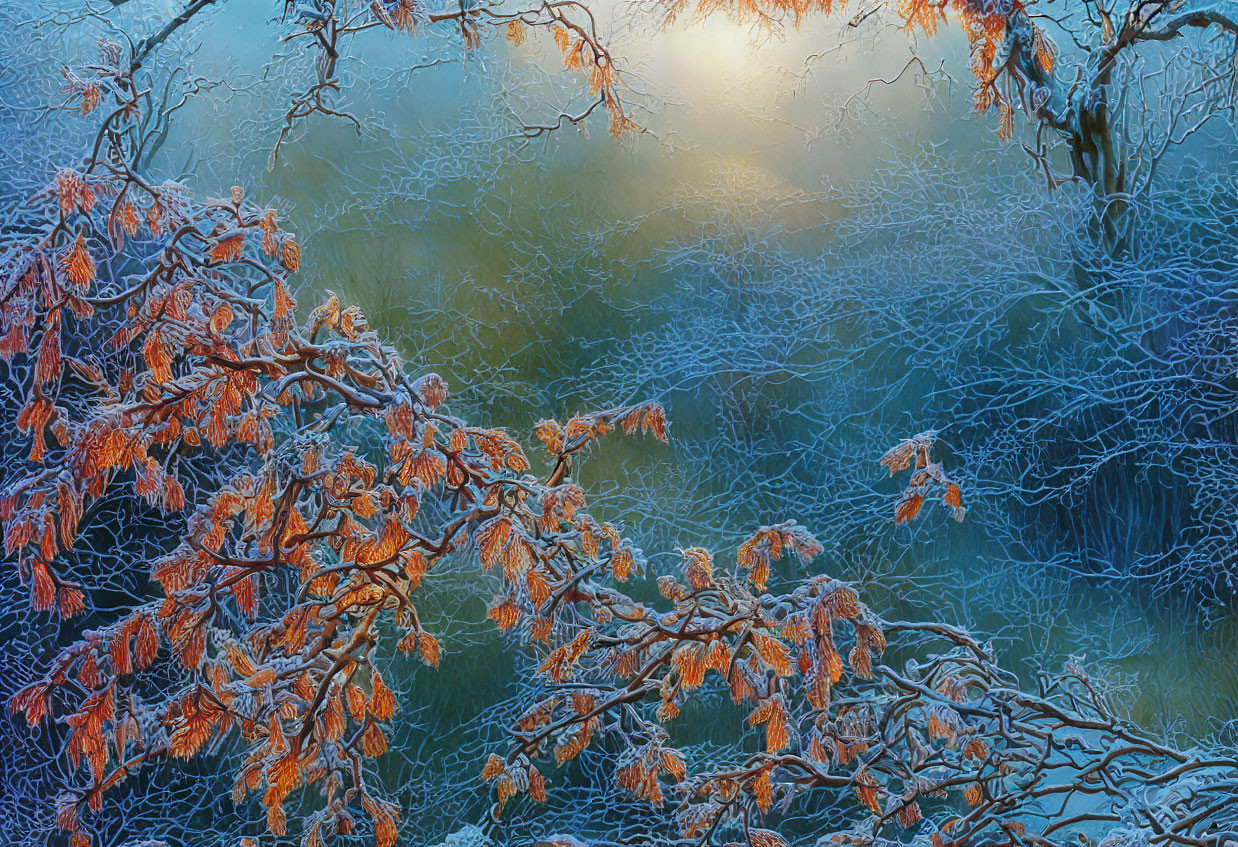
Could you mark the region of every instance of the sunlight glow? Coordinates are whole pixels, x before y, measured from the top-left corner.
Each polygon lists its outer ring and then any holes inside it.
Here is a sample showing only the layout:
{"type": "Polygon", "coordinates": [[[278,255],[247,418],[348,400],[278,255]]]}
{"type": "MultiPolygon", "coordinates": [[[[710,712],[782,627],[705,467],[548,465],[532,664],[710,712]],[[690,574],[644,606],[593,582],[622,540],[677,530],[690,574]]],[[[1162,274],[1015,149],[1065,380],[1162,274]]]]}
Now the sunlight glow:
{"type": "Polygon", "coordinates": [[[779,39],[766,37],[750,27],[727,19],[718,18],[686,27],[678,28],[664,35],[665,56],[669,56],[674,81],[689,88],[711,89],[721,85],[729,86],[751,82],[776,63],[787,50],[786,42],[779,39]]]}

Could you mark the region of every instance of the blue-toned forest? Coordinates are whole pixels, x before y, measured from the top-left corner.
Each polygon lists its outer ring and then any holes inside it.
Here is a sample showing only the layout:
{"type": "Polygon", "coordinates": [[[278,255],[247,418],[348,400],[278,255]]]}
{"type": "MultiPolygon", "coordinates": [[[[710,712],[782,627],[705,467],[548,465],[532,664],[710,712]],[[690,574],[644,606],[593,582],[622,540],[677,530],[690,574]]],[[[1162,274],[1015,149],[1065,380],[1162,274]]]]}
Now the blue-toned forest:
{"type": "Polygon", "coordinates": [[[8,0],[0,19],[0,845],[79,847],[1238,847],[1238,1],[1212,0],[8,0]]]}

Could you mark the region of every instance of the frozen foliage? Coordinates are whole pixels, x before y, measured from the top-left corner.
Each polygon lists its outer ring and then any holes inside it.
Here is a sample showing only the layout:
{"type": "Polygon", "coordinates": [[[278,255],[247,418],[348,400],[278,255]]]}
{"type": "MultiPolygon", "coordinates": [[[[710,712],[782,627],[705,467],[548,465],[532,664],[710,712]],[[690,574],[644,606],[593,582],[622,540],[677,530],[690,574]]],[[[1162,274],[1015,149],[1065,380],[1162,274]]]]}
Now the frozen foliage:
{"type": "Polygon", "coordinates": [[[678,197],[640,226],[655,228],[665,214],[700,221],[690,239],[669,245],[651,269],[670,283],[663,307],[667,323],[622,342],[589,378],[666,397],[673,411],[705,408],[722,431],[692,448],[699,461],[735,470],[727,491],[755,491],[758,516],[789,500],[823,512],[849,543],[889,544],[877,523],[850,527],[857,502],[883,499],[860,469],[867,444],[888,442],[912,422],[931,426],[958,452],[982,524],[1003,556],[1083,573],[1134,577],[1228,601],[1234,572],[1233,489],[1220,482],[1235,448],[1232,278],[1233,190],[1228,173],[1186,182],[1158,193],[1156,203],[1134,211],[1143,239],[1119,259],[1089,248],[1087,198],[1039,194],[1033,186],[951,152],[920,150],[899,159],[874,178],[807,195],[772,191],[741,170],[724,171],[710,188],[678,197]],[[775,238],[792,221],[824,217],[795,236],[811,236],[812,251],[779,247],[775,238]]]}
{"type": "MultiPolygon", "coordinates": [[[[1224,8],[1146,3],[1117,24],[1091,5],[1052,24],[1018,3],[896,4],[906,27],[927,37],[947,12],[967,30],[979,107],[996,109],[1004,138],[1017,108],[1064,139],[1074,180],[1048,195],[990,149],[976,157],[913,144],[882,172],[810,193],[783,190],[732,166],[669,195],[661,212],[566,234],[552,249],[586,254],[677,222],[630,270],[668,282],[666,293],[635,310],[595,272],[576,290],[537,291],[553,263],[541,246],[512,242],[527,283],[504,301],[524,321],[548,303],[569,334],[574,302],[600,303],[623,317],[622,329],[537,386],[556,406],[588,397],[595,411],[539,421],[527,442],[447,405],[447,384],[344,298],[296,286],[303,259],[296,214],[226,181],[196,192],[158,167],[184,103],[233,82],[195,74],[196,38],[209,38],[213,2],[189,2],[177,16],[120,1],[114,17],[49,15],[33,45],[68,44],[82,21],[110,32],[64,72],[60,108],[4,129],[22,161],[6,178],[0,277],[5,537],[3,837],[16,844],[426,844],[736,843],[1217,845],[1238,831],[1238,766],[1224,714],[1206,739],[1128,720],[1130,683],[1070,660],[1061,671],[1025,668],[956,623],[1027,642],[1062,624],[1059,592],[1074,583],[1231,604],[1235,516],[1234,206],[1229,146],[1165,159],[1226,111],[1214,69],[1235,28],[1224,8]],[[900,615],[901,567],[962,550],[1023,580],[993,581],[982,572],[900,615]],[[1191,46],[1135,76],[1147,134],[1107,124],[1112,62],[1145,44],[1191,46]],[[671,469],[655,466],[667,447],[623,446],[612,432],[669,440],[664,406],[688,424],[671,469]],[[640,451],[596,489],[583,476],[587,455],[640,451]],[[1053,68],[1069,57],[1088,73],[1061,105],[1053,68]],[[1100,34],[1065,51],[1045,34],[1050,27],[1100,34]],[[1147,93],[1164,77],[1170,110],[1147,93]]],[[[604,111],[616,136],[635,131],[593,12],[581,4],[419,6],[314,1],[283,4],[280,38],[307,45],[312,67],[278,52],[267,72],[279,84],[298,81],[271,140],[272,162],[313,119],[376,128],[346,108],[346,90],[383,77],[364,62],[366,37],[441,31],[472,52],[494,31],[518,49],[528,31],[547,32],[554,56],[584,76],[585,105],[515,129],[523,142],[604,111]]],[[[331,215],[383,221],[394,193],[420,200],[500,155],[482,137],[498,120],[480,108],[430,137],[407,167],[347,168],[331,215]]],[[[425,310],[421,337],[484,343],[478,322],[449,308],[425,310]]],[[[470,391],[496,405],[521,392],[500,366],[470,391]]],[[[13,117],[39,95],[38,73],[8,71],[13,117]]],[[[746,4],[731,11],[771,22],[829,8],[746,4]]],[[[1065,622],[1113,652],[1140,648],[1079,621],[1065,622]]],[[[422,209],[384,222],[423,226],[435,213],[422,209]]],[[[1056,185],[1042,133],[1031,151],[1056,185]]],[[[236,84],[236,96],[262,101],[262,87],[236,84]]]]}

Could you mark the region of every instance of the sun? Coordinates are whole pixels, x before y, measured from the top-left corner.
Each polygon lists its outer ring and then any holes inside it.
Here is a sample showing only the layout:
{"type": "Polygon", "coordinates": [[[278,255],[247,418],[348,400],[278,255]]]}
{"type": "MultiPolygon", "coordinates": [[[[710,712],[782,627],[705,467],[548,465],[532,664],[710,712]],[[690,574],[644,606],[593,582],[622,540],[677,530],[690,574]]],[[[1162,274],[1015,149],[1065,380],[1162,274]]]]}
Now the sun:
{"type": "Polygon", "coordinates": [[[748,82],[761,75],[777,60],[786,46],[780,39],[763,37],[753,28],[717,17],[688,27],[678,28],[665,34],[664,53],[673,82],[687,89],[711,89],[721,85],[727,87],[748,82]]]}

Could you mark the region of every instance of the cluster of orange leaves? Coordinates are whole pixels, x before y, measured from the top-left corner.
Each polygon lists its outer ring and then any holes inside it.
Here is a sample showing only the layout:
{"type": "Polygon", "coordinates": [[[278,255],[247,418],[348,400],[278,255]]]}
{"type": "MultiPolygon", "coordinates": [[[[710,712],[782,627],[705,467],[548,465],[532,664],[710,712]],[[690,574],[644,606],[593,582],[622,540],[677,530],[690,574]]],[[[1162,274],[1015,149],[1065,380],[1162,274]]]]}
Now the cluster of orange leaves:
{"type": "Polygon", "coordinates": [[[660,441],[667,441],[667,420],[663,408],[657,403],[642,403],[621,409],[574,416],[564,425],[553,419],[545,419],[538,422],[534,431],[535,436],[542,442],[548,452],[556,456],[562,456],[580,451],[595,439],[613,432],[617,423],[625,435],[633,435],[639,430],[641,434],[652,434],[660,441]]]}
{"type": "Polygon", "coordinates": [[[66,66],[61,69],[65,82],[63,91],[71,98],[67,107],[83,116],[92,114],[99,106],[105,93],[116,89],[116,81],[123,73],[121,44],[111,39],[103,38],[98,43],[98,60],[85,68],[80,69],[80,73],[66,66]]]}
{"type": "Polygon", "coordinates": [[[962,522],[967,511],[962,501],[961,489],[945,472],[940,462],[933,462],[931,454],[937,437],[931,431],[904,440],[884,454],[879,461],[880,465],[888,469],[890,477],[915,465],[908,486],[904,491],[896,508],[895,523],[902,524],[910,522],[918,516],[926,499],[936,488],[940,493],[941,499],[955,521],[962,522]]]}
{"type": "MultiPolygon", "coordinates": [[[[502,582],[490,612],[507,629],[529,615],[546,638],[557,610],[580,600],[574,587],[581,567],[623,580],[639,566],[639,552],[613,526],[586,515],[584,492],[567,478],[573,456],[617,426],[666,438],[665,412],[649,403],[585,415],[570,421],[550,459],[552,482],[539,482],[521,445],[503,430],[474,427],[444,412],[448,386],[437,374],[408,377],[396,353],[378,340],[361,311],[330,296],[300,321],[288,277],[300,267],[300,248],[273,210],[250,205],[239,186],[226,199],[197,202],[175,183],[156,187],[114,176],[63,172],[24,212],[49,223],[38,240],[8,244],[23,265],[6,297],[1,349],[14,363],[30,362],[20,428],[31,440],[29,459],[0,497],[6,546],[32,584],[33,605],[70,615],[82,609],[85,593],[56,567],[92,527],[79,524],[92,502],[123,486],[158,510],[187,516],[180,543],[147,566],[163,594],[60,653],[45,677],[25,688],[8,704],[33,726],[63,707],[71,730],[64,753],[87,778],[61,795],[57,819],[80,845],[91,840],[83,809],[101,810],[105,793],[153,758],[190,757],[235,742],[245,751],[232,793],[236,803],[257,792],[272,834],[286,833],[285,801],[294,791],[317,784],[326,803],[302,824],[302,841],[310,847],[358,827],[357,802],[380,847],[391,847],[398,835],[398,807],[380,795],[362,764],[387,750],[386,726],[399,702],[371,648],[382,619],[404,632],[392,647],[437,667],[441,646],[419,617],[414,594],[441,558],[475,553],[485,568],[501,563],[502,582]],[[151,666],[182,671],[185,685],[154,701],[135,698],[132,688],[151,666]],[[192,462],[215,470],[217,482],[190,501],[179,472],[192,462]],[[96,269],[119,258],[147,264],[139,283],[100,278],[96,269]],[[364,445],[348,448],[331,434],[341,420],[368,434],[364,445]],[[79,349],[98,324],[112,335],[104,350],[79,349]],[[285,571],[300,589],[287,594],[285,571]]],[[[520,787],[537,795],[536,777],[525,777],[520,787]]]]}
{"type": "Polygon", "coordinates": [[[423,11],[414,0],[386,0],[371,4],[371,9],[380,22],[390,29],[414,34],[419,31],[423,17],[423,11]]]}
{"type": "MultiPolygon", "coordinates": [[[[726,820],[747,820],[747,809],[768,815],[780,791],[794,793],[806,785],[850,783],[861,804],[910,828],[923,817],[915,793],[897,792],[863,761],[874,739],[873,714],[850,703],[833,709],[831,693],[850,666],[854,681],[873,680],[875,663],[887,646],[881,625],[850,586],[825,576],[808,578],[789,594],[762,599],[750,592],[748,585],[764,590],[771,562],[781,555],[796,554],[803,563],[822,552],[822,545],[800,525],[790,522],[760,528],[740,546],[736,564],[745,579],[718,570],[708,549],[693,547],[681,551],[685,584],[666,574],[657,583],[671,609],[662,612],[616,591],[597,574],[577,584],[576,599],[593,610],[594,620],[557,630],[561,640],[538,668],[549,691],[511,725],[512,742],[504,755],[492,753],[481,774],[495,789],[498,809],[526,790],[536,802],[545,802],[547,779],[538,769],[538,759],[549,758],[558,767],[578,757],[604,734],[606,713],[625,708],[623,750],[613,769],[615,787],[658,808],[672,789],[682,797],[676,812],[681,838],[699,838],[726,820]],[[686,700],[715,689],[727,692],[735,704],[751,703],[746,724],[764,729],[763,750],[729,771],[693,774],[683,753],[671,746],[667,725],[679,717],[686,700]],[[850,648],[840,644],[839,624],[849,625],[850,648]],[[832,770],[851,764],[851,776],[834,776],[832,770]]],[[[970,731],[958,716],[938,706],[924,713],[923,740],[953,744],[970,731]]],[[[750,845],[786,845],[786,840],[774,830],[747,828],[750,845]]],[[[939,686],[959,702],[966,698],[967,685],[955,679],[939,686]]],[[[984,759],[983,742],[976,738],[966,742],[968,758],[984,759]]]]}
{"type": "MultiPolygon", "coordinates": [[[[585,10],[582,22],[577,22],[570,13],[574,3],[563,3],[524,12],[512,17],[485,11],[492,23],[503,31],[505,40],[515,47],[524,45],[529,28],[548,29],[567,69],[579,72],[588,78],[588,93],[606,110],[608,133],[615,138],[642,128],[628,114],[619,95],[620,81],[611,55],[594,28],[592,15],[585,10]]],[[[482,45],[481,10],[462,8],[458,12],[427,14],[415,0],[382,0],[371,4],[371,10],[378,22],[390,30],[417,33],[424,21],[454,20],[458,26],[465,49],[476,49],[482,45]]]]}

